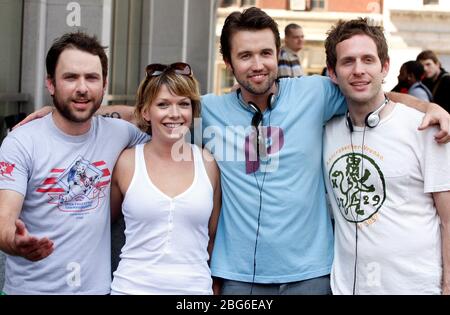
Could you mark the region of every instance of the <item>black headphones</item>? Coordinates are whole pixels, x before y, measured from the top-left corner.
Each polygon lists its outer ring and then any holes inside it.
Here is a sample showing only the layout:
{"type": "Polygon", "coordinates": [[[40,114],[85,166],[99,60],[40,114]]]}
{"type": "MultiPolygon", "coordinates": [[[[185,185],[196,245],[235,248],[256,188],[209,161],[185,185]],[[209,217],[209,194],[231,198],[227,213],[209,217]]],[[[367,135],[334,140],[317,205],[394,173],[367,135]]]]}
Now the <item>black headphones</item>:
{"type": "MultiPolygon", "coordinates": [[[[260,108],[254,103],[250,101],[249,101],[247,105],[253,112],[254,113],[251,122],[251,126],[255,127],[256,132],[257,142],[256,144],[257,154],[258,161],[259,160],[261,152],[260,151],[260,146],[261,142],[260,135],[260,131],[259,129],[263,122],[263,114],[260,108]]],[[[267,102],[267,108],[268,108],[270,112],[272,109],[272,105],[274,101],[275,98],[272,92],[268,97],[267,102]]],[[[265,143],[264,145],[263,143],[264,147],[265,148],[265,143]]]]}
{"type": "MultiPolygon", "coordinates": [[[[369,127],[370,128],[374,128],[379,124],[380,120],[380,116],[379,114],[384,107],[386,106],[389,101],[389,100],[386,95],[384,101],[379,107],[379,108],[374,111],[369,113],[365,118],[365,126],[369,127]]],[[[346,116],[346,123],[351,133],[354,131],[354,127],[350,116],[349,111],[347,111],[346,116]]]]}
{"type": "MultiPolygon", "coordinates": [[[[248,103],[242,98],[241,93],[241,88],[236,89],[236,95],[239,103],[243,108],[250,111],[254,113],[254,117],[252,119],[252,126],[253,126],[257,127],[262,120],[262,112],[260,108],[253,102],[249,101],[248,103]],[[255,118],[255,115],[260,116],[261,116],[261,119],[255,118]]],[[[277,95],[274,95],[274,93],[270,93],[267,99],[267,108],[270,112],[271,111],[275,108],[276,105],[277,95]]],[[[279,94],[279,79],[276,79],[275,81],[276,87],[277,85],[278,90],[277,94],[279,94]]]]}
{"type": "Polygon", "coordinates": [[[263,115],[260,109],[257,105],[252,102],[249,102],[248,105],[252,110],[254,113],[251,121],[251,125],[255,128],[258,129],[259,125],[261,124],[263,119],[263,115]]]}
{"type": "MultiPolygon", "coordinates": [[[[364,159],[365,137],[366,129],[365,127],[374,128],[379,124],[380,120],[380,113],[383,108],[388,104],[389,100],[385,94],[385,99],[381,105],[374,111],[367,114],[365,118],[365,123],[364,131],[362,137],[361,151],[362,160],[361,165],[361,169],[360,173],[362,173],[364,169],[364,159]]],[[[357,280],[358,258],[358,224],[356,219],[355,222],[355,255],[353,275],[353,284],[352,293],[354,296],[356,292],[357,280]]],[[[349,112],[347,110],[346,117],[346,123],[350,131],[350,136],[351,148],[353,156],[355,156],[353,145],[352,135],[354,128],[349,112]]],[[[361,190],[360,193],[359,202],[361,206],[361,190]]]]}
{"type": "MultiPolygon", "coordinates": [[[[239,87],[236,91],[236,94],[238,102],[244,109],[253,113],[253,116],[251,120],[251,126],[255,128],[257,140],[256,147],[257,155],[258,161],[260,157],[260,147],[261,143],[260,134],[260,128],[263,122],[263,113],[258,105],[251,101],[247,102],[242,98],[241,94],[241,90],[239,87]]],[[[267,98],[267,104],[266,108],[271,112],[276,105],[276,101],[277,97],[272,93],[270,93],[267,98]]],[[[276,80],[276,84],[278,85],[278,80],[276,80]]]]}
{"type": "MultiPolygon", "coordinates": [[[[249,101],[247,105],[251,110],[254,114],[251,121],[251,125],[256,128],[258,128],[262,122],[263,116],[261,109],[254,103],[250,101],[249,101]]],[[[273,104],[275,100],[275,96],[272,92],[268,97],[267,102],[267,107],[271,112],[273,104]]]]}
{"type": "MultiPolygon", "coordinates": [[[[240,88],[236,90],[236,94],[239,102],[243,108],[250,111],[255,114],[256,113],[260,113],[262,116],[262,112],[260,108],[255,103],[250,101],[247,103],[244,101],[241,95],[241,90],[240,88]]],[[[276,105],[276,96],[272,93],[270,93],[267,99],[267,108],[268,108],[270,112],[276,105]]]]}
{"type": "MultiPolygon", "coordinates": [[[[263,122],[263,114],[259,106],[254,103],[250,101],[247,103],[240,97],[241,91],[240,89],[236,90],[238,101],[246,110],[252,111],[253,115],[251,122],[251,126],[255,128],[256,134],[256,147],[258,162],[260,158],[260,144],[262,143],[265,148],[264,139],[260,140],[260,128],[263,122]]],[[[258,180],[255,173],[253,173],[259,193],[259,202],[257,223],[253,260],[253,277],[250,291],[250,295],[254,294],[253,293],[253,287],[255,282],[256,270],[256,256],[258,244],[259,232],[260,228],[261,214],[263,202],[263,191],[266,175],[266,171],[264,173],[261,185],[258,180]]],[[[270,124],[270,120],[271,112],[275,106],[276,100],[277,97],[272,93],[270,93],[267,99],[267,108],[269,111],[269,126],[270,124]]],[[[278,83],[278,79],[276,82],[278,83]]],[[[266,151],[266,147],[264,150],[266,151]]]]}

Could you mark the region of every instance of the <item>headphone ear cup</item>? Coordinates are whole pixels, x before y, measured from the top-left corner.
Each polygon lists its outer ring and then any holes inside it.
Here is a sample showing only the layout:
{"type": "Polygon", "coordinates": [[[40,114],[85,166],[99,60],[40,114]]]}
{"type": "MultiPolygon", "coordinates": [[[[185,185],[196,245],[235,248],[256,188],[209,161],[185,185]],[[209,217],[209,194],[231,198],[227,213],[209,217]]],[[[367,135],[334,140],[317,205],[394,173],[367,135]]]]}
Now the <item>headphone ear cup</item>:
{"type": "Polygon", "coordinates": [[[380,119],[380,117],[378,113],[374,113],[372,112],[368,114],[365,119],[365,123],[367,127],[372,128],[376,127],[379,123],[380,119]]]}
{"type": "Polygon", "coordinates": [[[254,113],[251,123],[251,125],[255,127],[257,129],[262,120],[263,116],[261,111],[257,105],[250,101],[249,103],[248,101],[248,106],[252,109],[254,113]]]}
{"type": "Polygon", "coordinates": [[[258,106],[254,103],[250,101],[249,100],[248,105],[254,113],[261,113],[261,111],[258,106]]]}
{"type": "Polygon", "coordinates": [[[267,108],[270,110],[272,110],[275,100],[275,96],[272,92],[271,94],[269,94],[267,102],[267,108]]]}
{"type": "Polygon", "coordinates": [[[251,124],[253,127],[258,128],[262,121],[263,117],[261,113],[262,112],[255,112],[255,114],[254,114],[252,119],[251,124]]]}

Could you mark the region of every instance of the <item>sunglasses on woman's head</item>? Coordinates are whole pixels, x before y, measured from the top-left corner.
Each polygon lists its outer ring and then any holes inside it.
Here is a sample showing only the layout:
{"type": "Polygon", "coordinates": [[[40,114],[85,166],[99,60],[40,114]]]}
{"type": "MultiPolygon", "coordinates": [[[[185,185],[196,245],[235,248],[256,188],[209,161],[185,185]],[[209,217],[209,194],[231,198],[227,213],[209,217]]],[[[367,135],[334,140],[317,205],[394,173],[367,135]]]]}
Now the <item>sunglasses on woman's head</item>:
{"type": "Polygon", "coordinates": [[[179,74],[187,76],[192,76],[192,71],[190,65],[186,63],[181,62],[177,62],[169,65],[159,64],[160,63],[151,64],[147,65],[146,69],[145,69],[147,78],[148,77],[157,76],[161,75],[165,72],[171,70],[175,72],[177,74],[179,74]]]}

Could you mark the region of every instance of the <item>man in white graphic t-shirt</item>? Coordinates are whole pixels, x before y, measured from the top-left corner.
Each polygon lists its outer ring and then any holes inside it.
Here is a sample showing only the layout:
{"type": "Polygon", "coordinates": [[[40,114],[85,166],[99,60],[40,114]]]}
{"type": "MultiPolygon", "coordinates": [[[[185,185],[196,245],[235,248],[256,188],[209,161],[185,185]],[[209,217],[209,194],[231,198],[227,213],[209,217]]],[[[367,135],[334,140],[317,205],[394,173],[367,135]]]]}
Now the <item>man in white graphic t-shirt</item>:
{"type": "Polygon", "coordinates": [[[389,70],[389,60],[387,44],[381,27],[370,26],[364,18],[345,22],[338,22],[330,31],[326,41],[327,66],[332,80],[338,84],[347,101],[348,107],[347,115],[335,118],[327,123],[324,138],[324,169],[328,193],[335,220],[335,254],[331,276],[331,287],[334,294],[450,294],[450,146],[436,143],[433,138],[434,129],[419,131],[416,127],[424,115],[401,104],[390,101],[383,92],[382,83],[389,70]]]}

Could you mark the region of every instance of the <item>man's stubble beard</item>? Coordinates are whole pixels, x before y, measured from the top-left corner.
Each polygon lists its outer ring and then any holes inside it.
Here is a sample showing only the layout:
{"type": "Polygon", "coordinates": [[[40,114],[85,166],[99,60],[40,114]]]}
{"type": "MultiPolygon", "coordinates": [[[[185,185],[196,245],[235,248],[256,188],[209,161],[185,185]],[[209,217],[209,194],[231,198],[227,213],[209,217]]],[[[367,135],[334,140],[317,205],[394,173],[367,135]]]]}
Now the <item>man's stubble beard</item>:
{"type": "Polygon", "coordinates": [[[54,105],[57,111],[66,119],[71,122],[79,123],[83,123],[88,121],[88,120],[92,118],[96,111],[100,108],[103,98],[104,93],[102,96],[99,100],[94,103],[94,105],[89,111],[87,116],[79,117],[75,114],[75,110],[71,110],[70,105],[69,105],[71,101],[62,101],[58,98],[56,93],[52,96],[54,105]]]}
{"type": "Polygon", "coordinates": [[[263,95],[269,91],[272,87],[277,79],[277,72],[275,73],[271,73],[270,71],[268,78],[268,84],[263,90],[263,91],[255,89],[249,81],[239,80],[235,74],[234,68],[231,64],[231,70],[233,75],[240,86],[248,92],[254,95],[263,95]]]}

